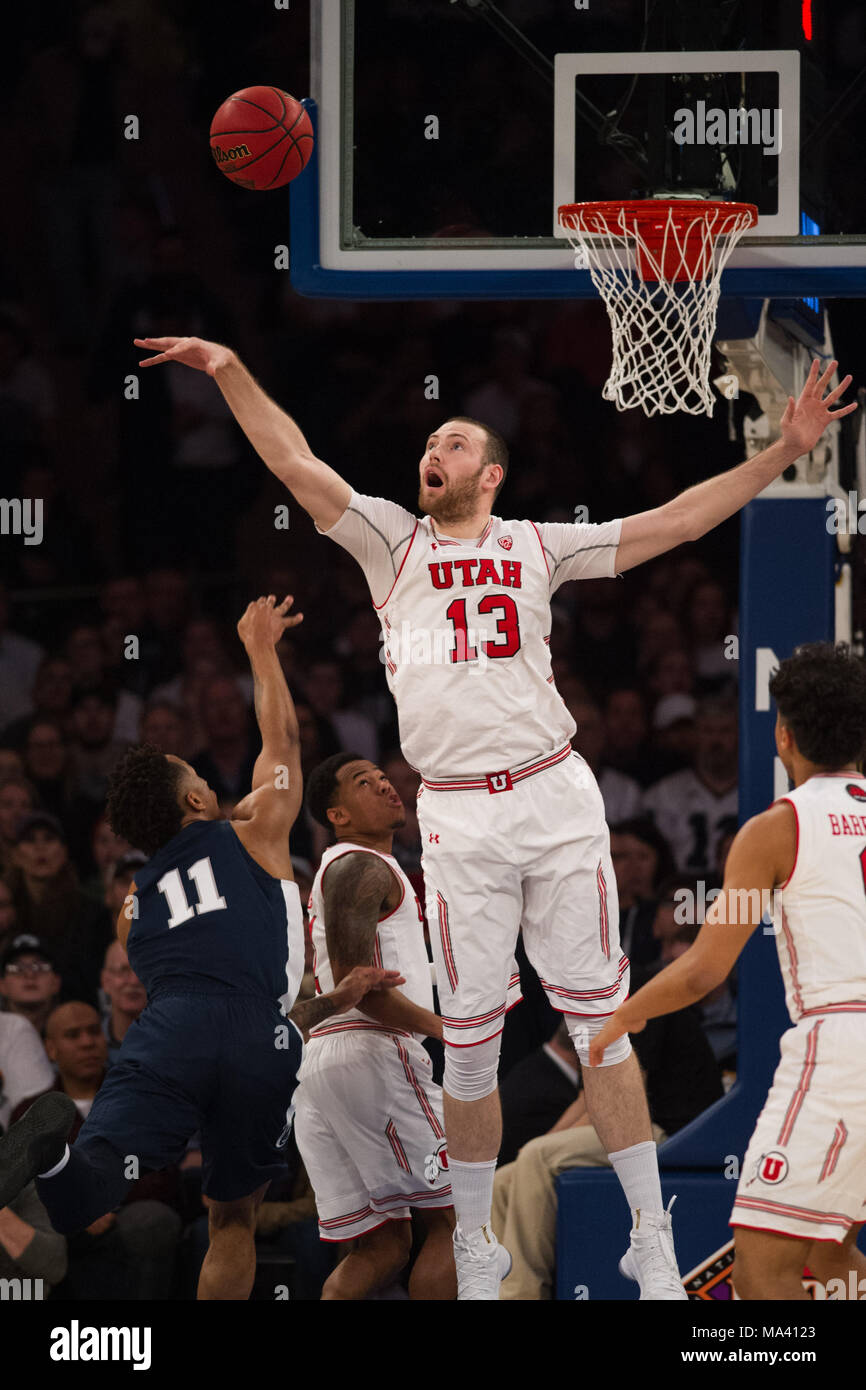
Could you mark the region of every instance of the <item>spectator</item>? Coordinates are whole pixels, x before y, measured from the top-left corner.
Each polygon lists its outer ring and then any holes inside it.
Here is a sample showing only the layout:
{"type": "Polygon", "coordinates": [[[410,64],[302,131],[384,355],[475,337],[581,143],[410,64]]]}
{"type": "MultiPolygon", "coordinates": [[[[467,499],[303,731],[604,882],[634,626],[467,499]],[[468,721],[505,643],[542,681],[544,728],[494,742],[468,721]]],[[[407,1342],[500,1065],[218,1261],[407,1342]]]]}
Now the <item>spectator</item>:
{"type": "Polygon", "coordinates": [[[635,966],[648,965],[659,958],[659,944],[653,933],[658,885],[674,868],[668,843],[649,819],[644,816],[612,824],[610,828],[610,844],[619,901],[621,948],[635,966]]]}
{"type": "Polygon", "coordinates": [[[32,704],[31,712],[14,721],[3,730],[4,739],[11,747],[23,748],[34,718],[42,716],[50,718],[65,726],[73,692],[72,669],[64,657],[49,656],[40,662],[36,672],[31,694],[32,704]]]}
{"type": "Polygon", "coordinates": [[[19,315],[7,309],[0,311],[0,416],[3,420],[3,437],[7,447],[18,434],[20,443],[48,445],[52,441],[56,407],[56,395],[50,375],[34,356],[31,338],[19,315]],[[14,412],[18,419],[17,427],[9,418],[14,412]]]}
{"type": "Polygon", "coordinates": [[[599,688],[631,683],[635,675],[635,635],[622,614],[622,588],[605,579],[583,580],[579,587],[579,601],[577,594],[561,594],[562,601],[572,600],[576,606],[574,655],[578,672],[599,688]]]}
{"type": "Polygon", "coordinates": [[[128,741],[118,740],[115,735],[117,700],[114,692],[107,688],[80,691],[73,701],[70,722],[76,793],[92,802],[97,811],[101,810],[106,797],[108,777],[116,761],[128,745],[128,741]]]}
{"type": "MultiPolygon", "coordinates": [[[[80,1235],[69,1238],[69,1272],[64,1293],[73,1298],[124,1297],[138,1299],[163,1299],[169,1297],[182,1222],[173,1206],[180,1188],[177,1168],[144,1176],[130,1183],[130,1193],[118,1211],[106,1213],[80,1235]]],[[[57,1068],[57,1080],[41,1087],[39,1095],[51,1090],[67,1093],[78,1109],[79,1117],[68,1138],[73,1144],[105,1076],[107,1044],[97,1010],[77,1000],[58,1006],[49,1017],[46,1026],[46,1052],[57,1068]]],[[[13,1122],[19,1120],[38,1096],[32,1092],[14,1108],[13,1122]]]]}
{"type": "MultiPolygon", "coordinates": [[[[71,667],[74,688],[78,697],[85,693],[101,694],[111,699],[113,707],[113,738],[120,744],[128,744],[134,740],[139,723],[142,705],[140,698],[127,689],[117,688],[114,668],[123,661],[122,643],[109,658],[100,628],[83,623],[72,630],[66,642],[65,653],[71,667]]],[[[77,701],[72,702],[72,719],[74,724],[77,701]]],[[[125,663],[119,668],[125,673],[125,663]]]]}
{"type": "MultiPolygon", "coordinates": [[[[737,1061],[737,1018],[736,965],[724,980],[703,997],[698,1006],[704,1033],[720,1068],[723,1085],[726,1091],[735,1078],[737,1061]]],[[[684,953],[696,938],[700,925],[684,926],[665,942],[666,949],[663,958],[664,963],[670,963],[684,953]]]]}
{"type": "Polygon", "coordinates": [[[24,747],[25,768],[35,790],[40,807],[49,812],[61,822],[69,838],[74,861],[80,866],[89,865],[89,848],[86,843],[87,832],[93,816],[94,802],[77,794],[71,746],[61,723],[46,716],[35,716],[31,723],[24,747]]]}
{"type": "Polygon", "coordinates": [[[694,693],[695,685],[694,667],[690,654],[682,647],[664,648],[650,663],[647,674],[647,686],[653,698],[656,702],[671,694],[682,694],[690,696],[694,693]]]}
{"type": "Polygon", "coordinates": [[[8,881],[15,901],[18,929],[38,936],[50,951],[62,981],[61,996],[95,1000],[102,959],[112,928],[106,909],[79,889],[77,875],[70,861],[64,832],[59,822],[47,813],[35,812],[19,824],[8,881]]]}
{"type": "Polygon", "coordinates": [[[11,775],[24,775],[23,761],[19,753],[14,749],[0,747],[0,781],[11,775]]]}
{"type": "Polygon", "coordinates": [[[66,1238],[53,1230],[47,1212],[38,1197],[35,1184],[31,1181],[7,1207],[0,1209],[0,1284],[11,1278],[43,1281],[42,1299],[65,1277],[68,1265],[67,1258],[66,1238]]]}
{"type": "Polygon", "coordinates": [[[0,581],[0,731],[5,731],[12,722],[30,714],[32,707],[32,689],[38,668],[44,656],[42,649],[34,642],[9,628],[9,599],[5,584],[0,581]]]}
{"type": "Polygon", "coordinates": [[[154,681],[167,681],[180,670],[182,663],[182,635],[189,620],[192,602],[188,578],[181,570],[165,566],[149,570],[144,576],[144,584],[149,630],[157,652],[153,674],[154,681]]]}
{"type": "Polygon", "coordinates": [[[93,877],[82,885],[84,890],[101,903],[106,902],[108,893],[113,881],[115,867],[119,860],[132,852],[132,847],[112,830],[106,815],[102,813],[93,824],[90,837],[90,848],[92,860],[95,870],[93,877]]]}
{"type": "Polygon", "coordinates": [[[513,1162],[521,1148],[532,1138],[549,1130],[577,1097],[580,1084],[579,1065],[565,1020],[561,1018],[549,1040],[515,1063],[501,1082],[499,1091],[502,1110],[502,1139],[499,1155],[500,1166],[513,1162]]]}
{"type": "Polygon", "coordinates": [[[370,719],[354,710],[345,708],[343,675],[340,663],[335,659],[325,656],[306,663],[303,676],[304,689],[307,703],[317,718],[330,724],[339,747],[356,749],[360,757],[377,764],[379,756],[377,731],[370,719]]]}
{"type": "Polygon", "coordinates": [[[706,580],[693,587],[687,602],[686,620],[695,673],[701,693],[716,693],[730,683],[736,681],[737,663],[726,656],[726,639],[732,632],[730,607],[722,586],[713,580],[706,580]]]}
{"type": "Polygon", "coordinates": [[[117,1059],[123,1040],[131,1025],[140,1015],[147,1002],[146,991],[129,964],[126,952],[120,941],[114,940],[107,949],[101,979],[101,986],[109,1002],[110,1010],[103,1020],[103,1028],[107,1045],[107,1067],[111,1067],[117,1059]]]}
{"type": "Polygon", "coordinates": [[[152,699],[144,708],[137,741],[152,744],[162,752],[188,761],[194,750],[190,732],[190,720],[184,709],[165,700],[152,699]]]}
{"type": "Polygon", "coordinates": [[[41,1036],[48,1016],[56,1004],[61,982],[50,955],[37,937],[29,934],[16,935],[0,957],[0,1000],[4,1011],[27,1019],[41,1036]]]}
{"type": "Polygon", "coordinates": [[[0,878],[0,952],[5,951],[16,933],[16,912],[14,902],[10,888],[3,878],[0,878]]]}
{"type": "MultiPolygon", "coordinates": [[[[496,1170],[492,1217],[494,1232],[513,1257],[511,1273],[502,1283],[500,1297],[505,1300],[543,1300],[551,1298],[555,1260],[556,1202],[555,1178],[563,1171],[576,1167],[609,1166],[609,1157],[589,1121],[583,1089],[551,1129],[523,1145],[515,1161],[496,1170]]],[[[723,1094],[715,1061],[693,1008],[648,1021],[646,1028],[631,1039],[645,1076],[654,1139],[658,1143],[694,1118],[723,1094]]],[[[632,984],[637,989],[647,975],[634,970],[632,984]]]]}
{"type": "Polygon", "coordinates": [[[54,1073],[44,1049],[38,1032],[26,1018],[9,1012],[0,1012],[0,1129],[8,1129],[13,1111],[24,1097],[50,1087],[54,1079],[54,1073]]]}
{"type": "Polygon", "coordinates": [[[662,779],[645,793],[644,804],[671,846],[677,868],[693,876],[705,878],[714,871],[718,839],[729,830],[732,817],[736,821],[738,809],[737,780],[738,775],[737,752],[738,725],[736,707],[729,702],[709,697],[700,703],[695,732],[695,748],[691,766],[662,779]]]}
{"type": "Polygon", "coordinates": [[[255,745],[249,718],[249,709],[234,678],[230,676],[220,676],[210,682],[203,694],[201,702],[201,717],[206,741],[202,750],[192,759],[192,766],[216,793],[218,798],[229,797],[239,799],[251,783],[253,767],[260,748],[255,745]]]}
{"type": "Polygon", "coordinates": [[[606,766],[604,762],[605,736],[605,727],[600,707],[593,702],[566,701],[567,708],[577,724],[577,729],[572,741],[573,745],[586,761],[596,778],[604,801],[605,817],[608,822],[629,818],[638,814],[641,807],[641,789],[636,781],[622,772],[606,766]]]}
{"type": "Polygon", "coordinates": [[[17,773],[0,780],[0,870],[6,873],[12,864],[18,824],[36,809],[37,799],[35,789],[26,777],[17,773]]]}
{"type": "Polygon", "coordinates": [[[688,767],[694,756],[696,736],[695,719],[698,705],[690,694],[671,694],[663,697],[656,706],[653,713],[653,745],[657,756],[656,761],[666,763],[665,775],[688,767]]]}

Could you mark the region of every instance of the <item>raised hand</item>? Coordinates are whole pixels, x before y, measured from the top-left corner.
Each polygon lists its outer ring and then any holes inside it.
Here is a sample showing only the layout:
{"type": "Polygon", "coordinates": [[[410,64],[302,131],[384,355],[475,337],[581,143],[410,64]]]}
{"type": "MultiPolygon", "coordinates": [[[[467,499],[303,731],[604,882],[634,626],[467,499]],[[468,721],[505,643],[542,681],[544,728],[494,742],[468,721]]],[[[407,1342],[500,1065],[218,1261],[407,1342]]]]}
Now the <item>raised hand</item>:
{"type": "Polygon", "coordinates": [[[138,347],[156,351],[156,355],[139,362],[140,367],[149,367],[167,362],[177,362],[214,376],[219,367],[225,365],[233,359],[234,353],[230,348],[195,337],[155,337],[151,338],[134,338],[134,344],[138,347]]]}
{"type": "Polygon", "coordinates": [[[249,603],[237,626],[238,634],[244,646],[248,648],[252,645],[275,646],[285,631],[296,626],[303,621],[303,613],[290,614],[289,610],[293,602],[293,596],[286,596],[278,606],[274,594],[258,599],[249,603]]]}
{"type": "Polygon", "coordinates": [[[853,403],[835,410],[830,409],[840,398],[852,381],[852,377],[848,374],[829,395],[824,394],[838,365],[834,359],[830,361],[825,371],[821,374],[818,360],[814,359],[801,394],[796,402],[793,397],[789,397],[788,404],[781,421],[781,434],[785,443],[797,448],[800,454],[809,452],[819,440],[825,428],[832,420],[841,418],[856,410],[857,404],[853,403]]]}

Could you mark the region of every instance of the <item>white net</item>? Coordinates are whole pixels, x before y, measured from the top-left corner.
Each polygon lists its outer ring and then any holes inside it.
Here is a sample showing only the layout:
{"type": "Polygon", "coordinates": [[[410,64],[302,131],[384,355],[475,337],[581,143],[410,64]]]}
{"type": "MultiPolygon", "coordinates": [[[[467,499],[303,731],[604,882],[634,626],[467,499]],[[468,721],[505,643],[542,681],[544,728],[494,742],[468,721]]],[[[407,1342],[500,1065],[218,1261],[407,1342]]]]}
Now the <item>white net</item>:
{"type": "Polygon", "coordinates": [[[605,303],[613,334],[613,365],[602,395],[622,410],[641,406],[648,416],[676,412],[712,415],[714,400],[710,385],[711,354],[722,272],[730,254],[740,237],[756,220],[756,210],[748,204],[647,203],[637,204],[574,204],[559,209],[559,220],[576,252],[575,266],[589,269],[593,283],[605,303]]]}

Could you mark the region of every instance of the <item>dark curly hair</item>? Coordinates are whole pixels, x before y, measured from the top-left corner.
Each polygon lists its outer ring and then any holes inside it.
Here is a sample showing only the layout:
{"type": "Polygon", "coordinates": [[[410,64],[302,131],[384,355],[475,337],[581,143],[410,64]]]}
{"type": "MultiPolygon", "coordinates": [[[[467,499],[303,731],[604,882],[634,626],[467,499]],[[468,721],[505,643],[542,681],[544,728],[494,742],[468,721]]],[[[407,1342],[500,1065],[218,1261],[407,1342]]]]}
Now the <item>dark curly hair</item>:
{"type": "Polygon", "coordinates": [[[307,781],[306,802],[309,812],[316,821],[327,829],[333,829],[327,814],[327,810],[334,805],[337,786],[337,775],[341,768],[350,762],[364,760],[361,754],[349,751],[334,754],[318,764],[311,773],[307,781]]]}
{"type": "Polygon", "coordinates": [[[112,831],[149,856],[180,831],[184,814],[178,802],[178,793],[183,770],[178,764],[170,763],[164,753],[154,745],[144,744],[129,748],[114,766],[109,778],[106,812],[112,831]]]}
{"type": "Polygon", "coordinates": [[[836,770],[852,762],[860,763],[866,750],[866,663],[844,643],[817,642],[798,646],[790,657],[781,662],[777,672],[770,679],[769,690],[777,704],[780,719],[791,731],[802,756],[819,767],[836,770]]]}

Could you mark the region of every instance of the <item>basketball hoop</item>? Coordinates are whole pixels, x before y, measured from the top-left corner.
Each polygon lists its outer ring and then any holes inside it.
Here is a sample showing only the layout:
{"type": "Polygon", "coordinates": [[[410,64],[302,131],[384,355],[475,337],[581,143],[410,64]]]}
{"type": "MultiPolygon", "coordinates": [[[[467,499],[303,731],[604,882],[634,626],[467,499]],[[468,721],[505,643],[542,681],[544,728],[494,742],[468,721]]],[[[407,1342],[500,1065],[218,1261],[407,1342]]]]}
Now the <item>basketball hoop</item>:
{"type": "Polygon", "coordinates": [[[757,223],[757,208],[750,204],[694,199],[652,199],[614,202],[586,202],[559,207],[559,222],[575,250],[575,268],[588,269],[595,287],[604,301],[612,327],[613,365],[602,395],[622,410],[640,405],[648,416],[676,412],[712,415],[714,400],[709,383],[712,344],[723,268],[742,234],[757,223]]]}

